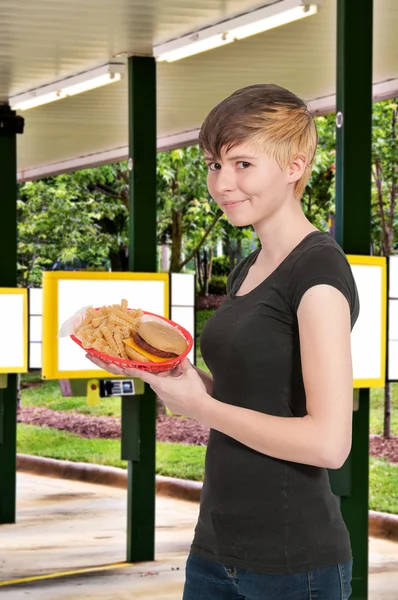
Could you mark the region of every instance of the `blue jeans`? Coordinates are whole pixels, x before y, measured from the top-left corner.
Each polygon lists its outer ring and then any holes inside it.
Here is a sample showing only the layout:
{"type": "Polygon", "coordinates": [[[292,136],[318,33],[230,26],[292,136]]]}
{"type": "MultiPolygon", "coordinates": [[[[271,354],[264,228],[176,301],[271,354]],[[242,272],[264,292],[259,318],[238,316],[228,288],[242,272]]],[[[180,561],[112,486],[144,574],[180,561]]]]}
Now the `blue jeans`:
{"type": "Polygon", "coordinates": [[[293,574],[264,574],[256,573],[226,565],[222,565],[190,554],[186,566],[186,577],[183,600],[348,600],[351,594],[352,561],[308,572],[293,574]]]}

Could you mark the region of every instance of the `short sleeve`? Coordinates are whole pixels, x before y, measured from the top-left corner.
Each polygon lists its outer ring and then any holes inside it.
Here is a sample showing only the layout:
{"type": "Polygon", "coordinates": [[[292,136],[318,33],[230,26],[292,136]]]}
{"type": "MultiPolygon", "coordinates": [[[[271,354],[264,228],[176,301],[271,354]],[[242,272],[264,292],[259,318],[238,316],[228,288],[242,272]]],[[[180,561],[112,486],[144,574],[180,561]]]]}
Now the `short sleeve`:
{"type": "Polygon", "coordinates": [[[312,287],[323,284],[332,286],[339,290],[346,298],[350,306],[352,320],[355,322],[359,312],[359,303],[357,289],[350,265],[344,253],[338,248],[332,245],[321,245],[311,247],[302,253],[297,259],[292,270],[290,281],[290,301],[293,312],[297,313],[303,295],[312,287]]]}

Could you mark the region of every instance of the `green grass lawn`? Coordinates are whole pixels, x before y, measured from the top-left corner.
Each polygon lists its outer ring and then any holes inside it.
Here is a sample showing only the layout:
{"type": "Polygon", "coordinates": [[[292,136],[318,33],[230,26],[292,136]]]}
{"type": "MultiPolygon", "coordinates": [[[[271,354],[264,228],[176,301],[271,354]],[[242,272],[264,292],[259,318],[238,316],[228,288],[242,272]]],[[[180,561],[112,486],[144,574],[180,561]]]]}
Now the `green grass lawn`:
{"type": "MultiPolygon", "coordinates": [[[[18,453],[77,462],[82,462],[126,468],[126,462],[120,459],[120,444],[119,440],[88,439],[69,433],[50,428],[18,424],[18,438],[17,447],[18,453]]],[[[162,475],[200,481],[203,480],[204,468],[205,446],[191,446],[175,443],[167,443],[157,442],[156,449],[156,472],[162,475]]]]}
{"type": "Polygon", "coordinates": [[[71,411],[96,416],[111,416],[120,417],[121,411],[121,405],[120,398],[103,398],[98,406],[88,406],[86,397],[63,397],[60,388],[58,381],[45,381],[43,385],[22,390],[21,397],[23,407],[34,406],[43,407],[58,411],[71,411]]]}
{"type": "Polygon", "coordinates": [[[369,509],[377,511],[386,512],[394,514],[398,514],[398,464],[392,464],[382,459],[370,457],[369,488],[369,509]]]}

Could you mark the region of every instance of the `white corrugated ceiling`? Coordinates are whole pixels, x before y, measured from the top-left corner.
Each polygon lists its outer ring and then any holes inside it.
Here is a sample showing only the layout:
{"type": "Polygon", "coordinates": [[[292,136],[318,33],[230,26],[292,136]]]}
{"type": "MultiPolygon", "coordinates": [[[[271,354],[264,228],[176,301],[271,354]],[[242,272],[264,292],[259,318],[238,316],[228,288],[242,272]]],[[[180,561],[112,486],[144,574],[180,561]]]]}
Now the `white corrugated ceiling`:
{"type": "MultiPolygon", "coordinates": [[[[108,62],[121,52],[150,55],[153,46],[218,20],[247,11],[268,3],[249,0],[111,0],[0,0],[0,101],[5,101],[11,96],[108,62]]],[[[197,129],[210,108],[235,89],[256,82],[272,82],[288,87],[309,101],[333,94],[335,89],[336,0],[324,0],[318,15],[279,28],[175,63],[159,63],[157,67],[158,123],[158,137],[163,139],[197,129]]],[[[124,156],[127,139],[127,96],[126,81],[23,112],[26,122],[24,135],[18,138],[18,167],[21,177],[55,172],[73,165],[72,160],[77,159],[76,165],[95,164],[98,153],[111,157],[124,156]]],[[[398,2],[394,0],[375,0],[375,27],[374,82],[398,78],[398,2]]]]}

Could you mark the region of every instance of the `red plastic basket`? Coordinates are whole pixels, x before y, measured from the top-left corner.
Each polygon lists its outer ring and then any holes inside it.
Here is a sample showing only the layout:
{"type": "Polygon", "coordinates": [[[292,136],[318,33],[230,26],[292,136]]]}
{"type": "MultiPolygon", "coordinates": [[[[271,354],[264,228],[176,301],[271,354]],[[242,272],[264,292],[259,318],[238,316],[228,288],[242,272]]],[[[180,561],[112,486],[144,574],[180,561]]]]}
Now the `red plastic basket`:
{"type": "MultiPolygon", "coordinates": [[[[171,370],[178,366],[184,358],[188,355],[192,348],[193,344],[193,339],[189,332],[180,325],[164,317],[149,312],[143,311],[144,314],[151,316],[164,321],[178,330],[187,341],[187,347],[183,354],[175,358],[159,363],[152,363],[138,362],[115,357],[102,353],[95,349],[91,348],[84,348],[86,352],[97,357],[103,362],[107,364],[113,364],[123,368],[133,368],[140,369],[151,372],[162,372],[171,370]]],[[[71,339],[83,349],[82,342],[74,335],[70,335],[71,339]]]]}

